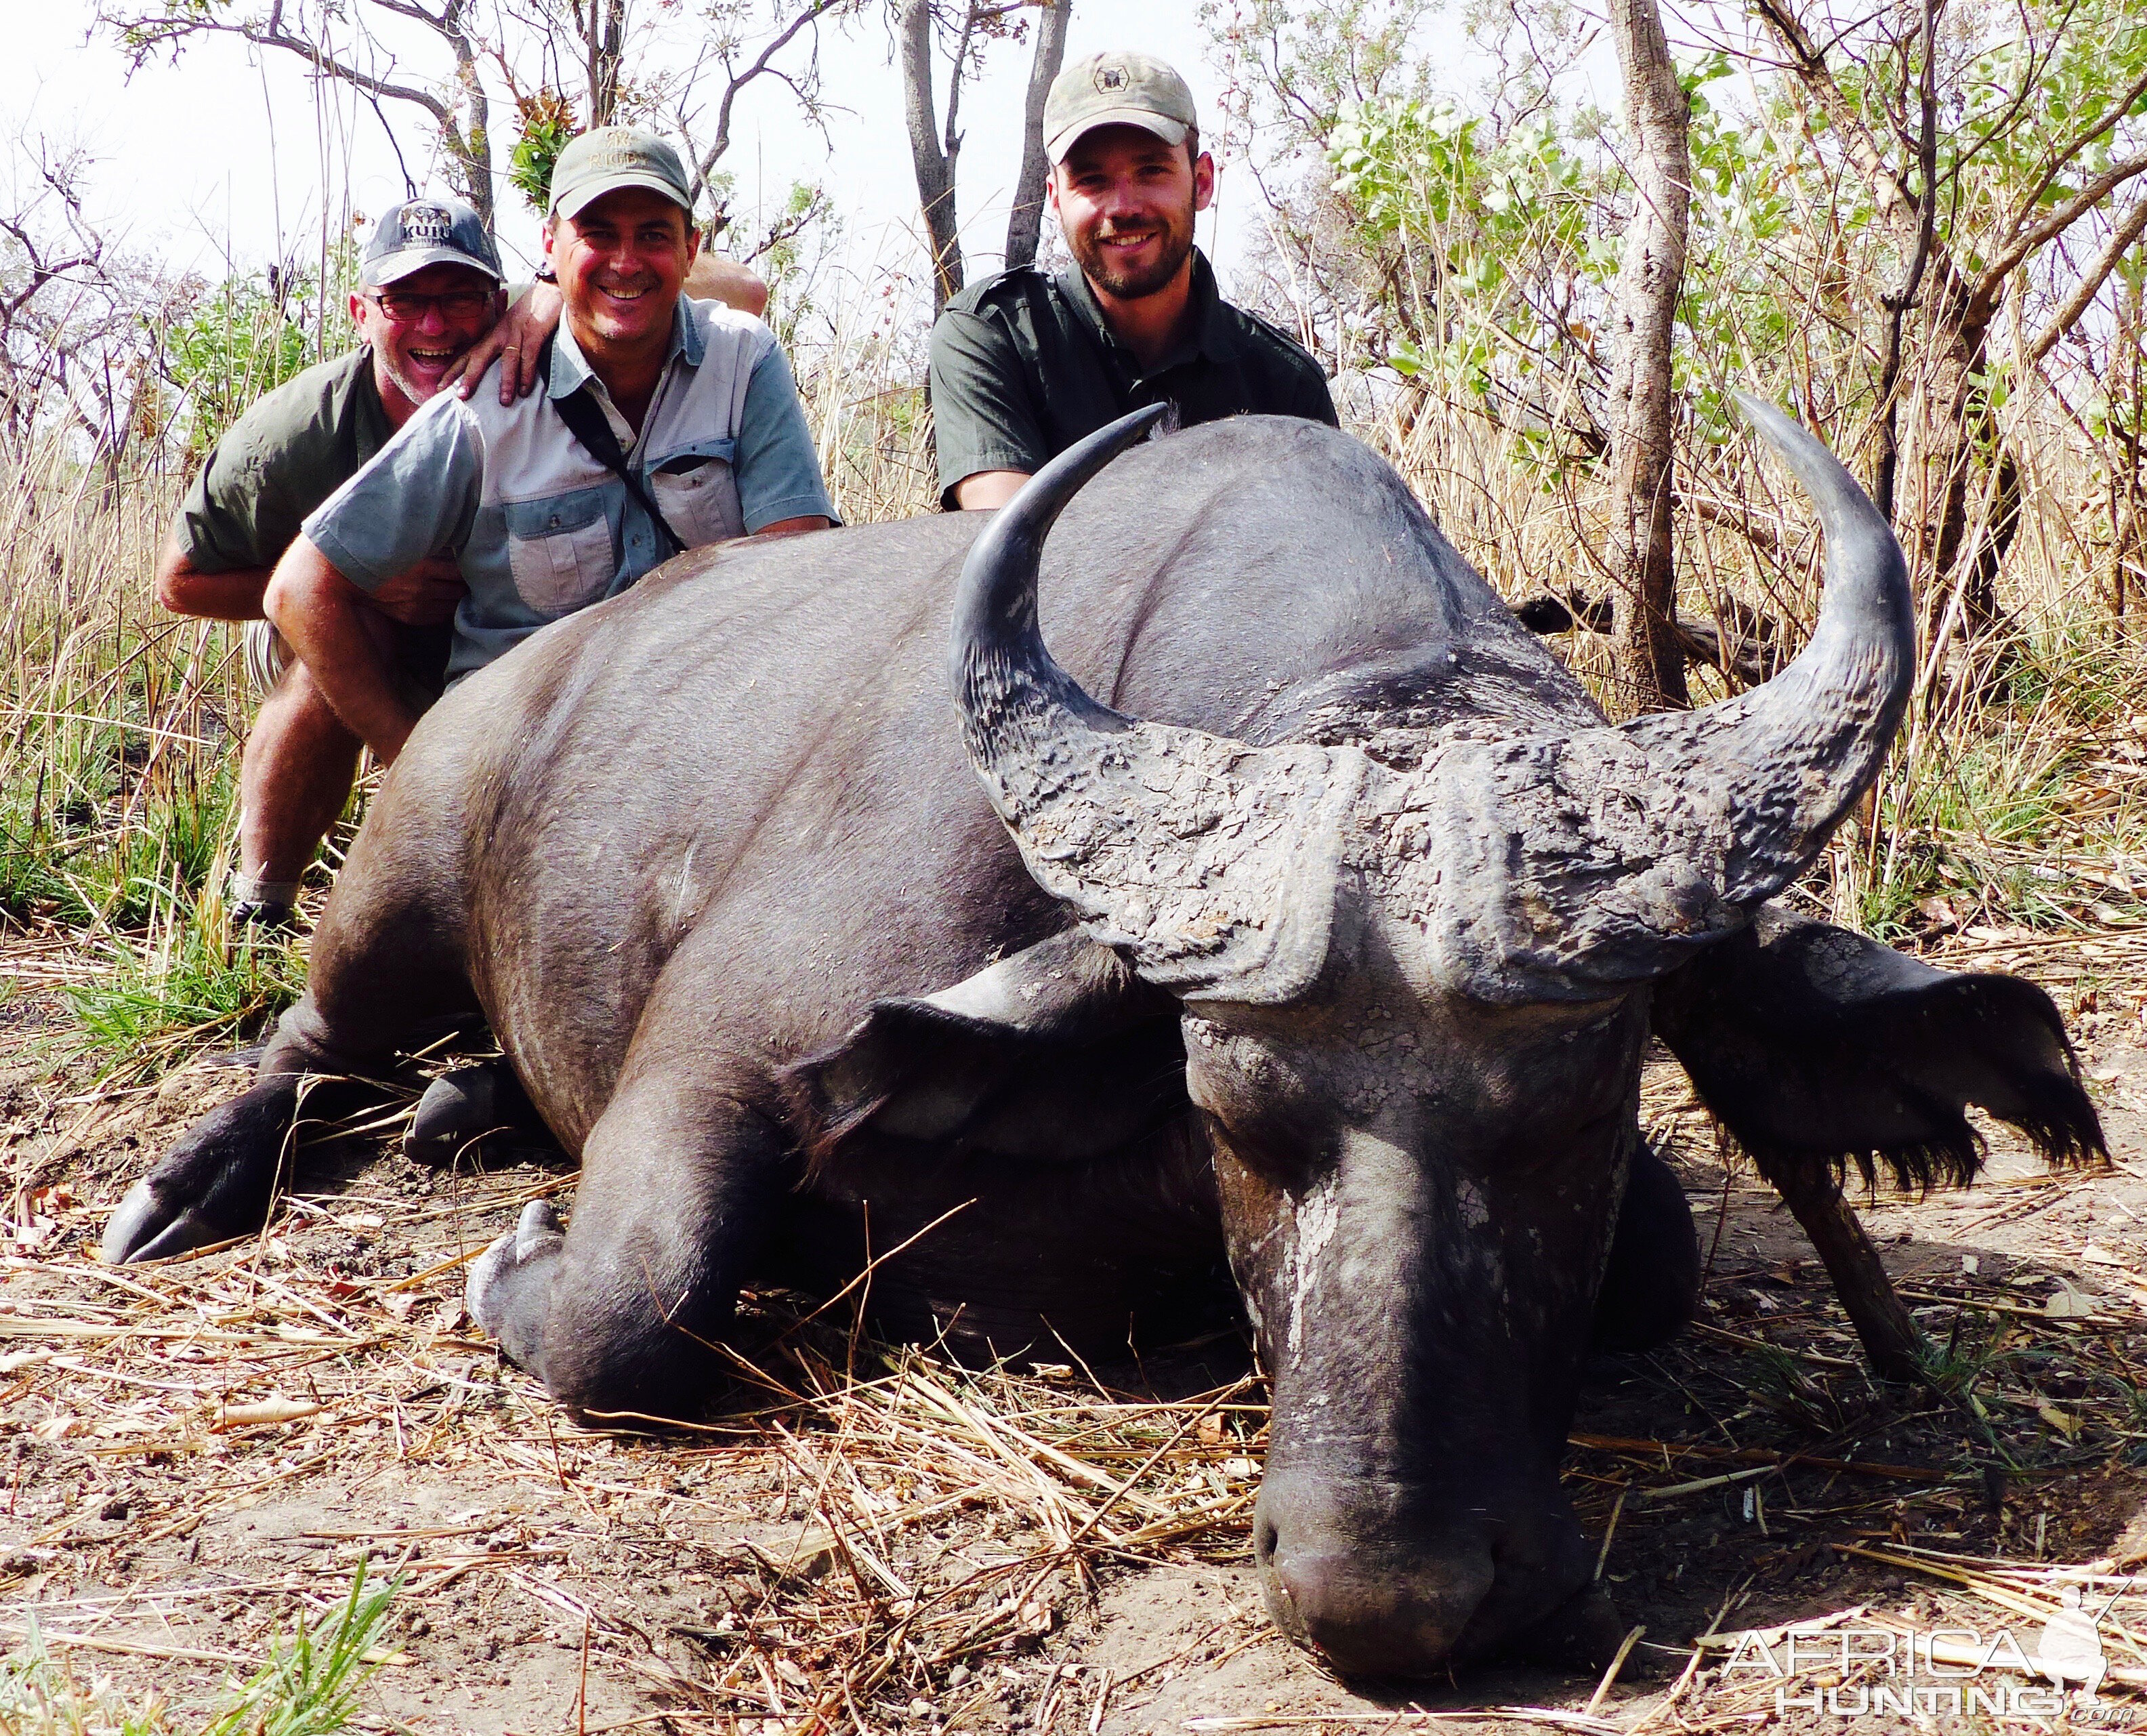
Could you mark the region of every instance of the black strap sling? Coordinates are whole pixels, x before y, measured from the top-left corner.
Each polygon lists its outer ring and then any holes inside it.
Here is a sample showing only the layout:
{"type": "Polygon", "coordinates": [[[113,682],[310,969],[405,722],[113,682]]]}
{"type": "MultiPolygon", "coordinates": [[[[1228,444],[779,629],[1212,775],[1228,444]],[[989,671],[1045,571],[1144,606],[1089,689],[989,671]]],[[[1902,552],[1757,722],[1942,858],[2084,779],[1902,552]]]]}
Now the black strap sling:
{"type": "MultiPolygon", "coordinates": [[[[552,405],[574,438],[597,460],[616,475],[653,525],[666,558],[683,552],[687,546],[668,523],[628,462],[601,406],[595,400],[585,383],[572,393],[551,398],[552,405]]],[[[539,354],[539,378],[549,396],[556,333],[546,339],[539,354]]]]}

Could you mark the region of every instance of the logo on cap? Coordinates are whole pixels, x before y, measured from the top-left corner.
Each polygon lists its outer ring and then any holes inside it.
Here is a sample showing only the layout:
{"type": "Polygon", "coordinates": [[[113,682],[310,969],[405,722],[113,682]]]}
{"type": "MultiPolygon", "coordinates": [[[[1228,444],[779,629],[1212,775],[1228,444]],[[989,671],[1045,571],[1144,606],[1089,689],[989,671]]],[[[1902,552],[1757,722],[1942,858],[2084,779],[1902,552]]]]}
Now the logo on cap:
{"type": "Polygon", "coordinates": [[[413,203],[404,206],[401,221],[403,245],[445,245],[453,243],[454,221],[453,214],[443,206],[428,203],[413,203]]]}
{"type": "Polygon", "coordinates": [[[1109,93],[1124,90],[1129,83],[1126,70],[1121,66],[1106,66],[1099,68],[1094,83],[1099,92],[1109,93]]]}

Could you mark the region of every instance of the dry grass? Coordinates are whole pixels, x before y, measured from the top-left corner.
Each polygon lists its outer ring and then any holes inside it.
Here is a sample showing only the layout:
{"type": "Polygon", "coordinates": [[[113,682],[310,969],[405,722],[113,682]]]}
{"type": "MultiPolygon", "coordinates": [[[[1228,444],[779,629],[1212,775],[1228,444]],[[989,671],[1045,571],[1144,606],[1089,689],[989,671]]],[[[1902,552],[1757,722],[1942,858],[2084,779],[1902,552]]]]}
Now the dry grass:
{"type": "MultiPolygon", "coordinates": [[[[1035,1732],[1149,1728],[1157,1697],[1274,1640],[1247,1586],[1189,1633],[1089,1663],[1104,1593],[1145,1569],[1243,1566],[1267,1422],[1263,1392],[1248,1378],[1181,1396],[1100,1385],[1079,1367],[971,1372],[861,1336],[848,1312],[763,1296],[748,1311],[734,1409],[702,1429],[576,1428],[468,1327],[458,1301],[463,1266],[528,1200],[570,1187],[570,1175],[526,1168],[425,1182],[378,1159],[345,1187],[300,1196],[270,1232],[198,1259],[115,1272],[90,1253],[107,1202],[67,1184],[17,1201],[0,1274],[0,1413],[16,1444],[0,1508],[0,1622],[14,1643],[33,1617],[47,1648],[167,1689],[172,1730],[217,1680],[253,1663],[294,1613],[318,1620],[345,1596],[356,1564],[399,1580],[400,1638],[379,1680],[392,1698],[443,1634],[498,1630],[578,1656],[586,1728],[778,1732],[1005,1727],[1010,1705],[1035,1732]]],[[[1906,1293],[1964,1369],[1959,1410],[1874,1397],[1833,1299],[1809,1269],[1770,1273],[1719,1258],[1706,1323],[1673,1352],[1635,1367],[1647,1415],[1685,1414],[1676,1433],[1609,1428],[1599,1396],[1576,1433],[1568,1486],[1614,1571],[1706,1555],[1694,1531],[1743,1509],[1742,1535],[1699,1569],[1714,1613],[1689,1646],[1657,1617],[1631,1668],[1643,1679],[1599,1700],[1581,1681],[1543,1704],[1397,1702],[1375,1716],[1624,1732],[1730,1728],[1772,1703],[1776,1682],[1729,1668],[1744,1628],[2019,1628],[2027,1649],[2067,1583],[2109,1599],[2109,1696],[2147,1687],[2147,1579],[2125,1577],[2131,1559],[2065,1553],[2094,1528],[2084,1510],[2050,1522],[2068,1488],[2147,1463],[2147,1275],[2118,1264],[2088,1292],[2034,1269],[1911,1284],[1906,1293]],[[1818,1610],[1791,1586],[1814,1554],[1910,1581],[1818,1610]],[[2012,1509],[1977,1530],[1993,1471],[2012,1480],[2012,1509]],[[1783,1300],[1754,1316],[1741,1298],[1771,1283],[1783,1300]]],[[[1314,1691],[1263,1711],[1199,1711],[1173,1723],[1198,1731],[1357,1722],[1375,1715],[1299,1658],[1282,1664],[1314,1691]]],[[[1647,1112],[1659,1137],[1704,1134],[1678,1079],[1651,1074],[1647,1112]]],[[[2093,1178],[2018,1183],[1974,1197],[1986,1213],[2045,1208],[2093,1178]]],[[[1724,1177],[1725,1210],[1762,1211],[1754,1184],[1724,1177]]],[[[1827,1686],[1827,1661],[1809,1652],[1788,1687],[1827,1686]]],[[[401,1128],[394,1110],[355,1130],[372,1150],[401,1128]]],[[[474,1660],[453,1673],[473,1694],[488,1682],[474,1660]]],[[[1643,1621],[1656,1596],[1619,1591],[1643,1621]]]]}

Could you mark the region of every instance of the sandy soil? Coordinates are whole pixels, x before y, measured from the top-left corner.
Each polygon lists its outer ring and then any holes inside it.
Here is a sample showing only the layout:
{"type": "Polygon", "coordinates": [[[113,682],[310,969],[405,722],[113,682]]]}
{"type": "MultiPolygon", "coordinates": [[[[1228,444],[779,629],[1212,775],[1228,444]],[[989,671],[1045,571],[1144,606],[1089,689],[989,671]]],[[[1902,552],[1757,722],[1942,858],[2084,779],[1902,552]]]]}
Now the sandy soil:
{"type": "MultiPolygon", "coordinates": [[[[1102,1733],[1283,1728],[1387,1729],[1411,1708],[1479,1714],[1479,1728],[1611,1729],[1890,1727],[1889,1720],[1787,1713],[1694,1636],[1864,1609],[1906,1623],[2022,1623],[2054,1602],[2054,1565],[2147,1561],[2147,1067],[2139,993],[2022,938],[1993,958],[2048,976],[2079,1029],[2117,1161],[2110,1171],[2054,1178],[2000,1137],[1984,1183],[1968,1193],[1875,1202],[1864,1219],[1929,1335],[1978,1370],[1975,1408],[1873,1386],[1800,1233],[1756,1181],[1715,1162],[1713,1132],[1671,1068],[1651,1074],[1647,1107],[1680,1164],[1712,1253],[1704,1320],[1665,1352],[1591,1367],[1568,1475],[1622,1613],[1644,1632],[1614,1686],[1545,1669],[1488,1671],[1429,1688],[1339,1683],[1268,1628],[1248,1560],[1262,1412],[1235,1344],[1146,1367],[978,1377],[858,1340],[839,1309],[804,1324],[783,1298],[759,1315],[755,1361],[768,1384],[735,1421],[698,1436],[577,1430],[461,1318],[459,1265],[539,1192],[571,1202],[572,1173],[538,1160],[440,1174],[394,1153],[392,1127],[338,1145],[307,1171],[299,1208],[260,1240],[178,1264],[108,1273],[93,1254],[108,1207],[178,1128],[245,1079],[199,1065],[138,1090],[93,1092],[34,1048],[53,1010],[32,989],[3,1005],[0,1351],[0,1629],[13,1644],[34,1624],[78,1675],[198,1713],[303,1611],[314,1618],[348,1590],[358,1560],[403,1581],[365,1701],[368,1723],[428,1733],[844,1728],[1102,1733]]],[[[2110,1660],[2147,1674],[2147,1654],[2113,1640],[2110,1660]]]]}

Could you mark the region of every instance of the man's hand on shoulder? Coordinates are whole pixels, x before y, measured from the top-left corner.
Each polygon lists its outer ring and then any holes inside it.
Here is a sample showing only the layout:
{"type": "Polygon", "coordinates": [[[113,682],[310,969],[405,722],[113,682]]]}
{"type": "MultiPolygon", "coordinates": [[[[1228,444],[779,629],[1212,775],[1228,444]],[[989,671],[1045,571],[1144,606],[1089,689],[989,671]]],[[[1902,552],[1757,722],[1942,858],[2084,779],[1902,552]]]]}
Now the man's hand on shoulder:
{"type": "Polygon", "coordinates": [[[402,574],[378,587],[370,595],[371,603],[383,613],[408,626],[441,625],[451,620],[468,590],[454,561],[435,556],[421,562],[402,574]]]}
{"type": "Polygon", "coordinates": [[[472,397],[494,358],[503,357],[498,390],[501,406],[508,408],[538,386],[538,363],[543,344],[558,328],[563,303],[557,285],[539,282],[509,308],[486,335],[478,341],[443,380],[465,402],[472,397]]]}

